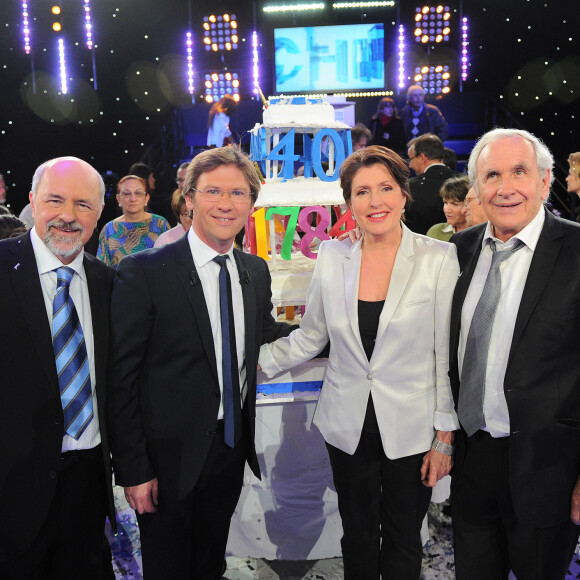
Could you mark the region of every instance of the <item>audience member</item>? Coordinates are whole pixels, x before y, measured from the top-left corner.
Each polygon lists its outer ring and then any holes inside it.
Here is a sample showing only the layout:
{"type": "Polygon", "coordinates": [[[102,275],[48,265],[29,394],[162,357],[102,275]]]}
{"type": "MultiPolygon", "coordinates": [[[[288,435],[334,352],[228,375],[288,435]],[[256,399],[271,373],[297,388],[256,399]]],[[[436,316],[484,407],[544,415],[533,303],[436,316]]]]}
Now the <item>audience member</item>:
{"type": "Polygon", "coordinates": [[[261,187],[256,169],[237,147],[209,149],[195,157],[188,168],[184,189],[188,209],[193,211],[193,223],[186,236],[172,244],[130,256],[120,263],[113,291],[113,385],[111,390],[113,455],[116,482],[125,487],[126,498],[137,514],[141,539],[144,579],[221,579],[231,517],[241,493],[246,460],[256,475],[260,476],[254,441],[258,350],[261,344],[288,333],[290,328],[273,320],[268,266],[261,258],[233,249],[233,240],[248,220],[261,187]]]}
{"type": "Polygon", "coordinates": [[[177,171],[176,181],[177,185],[179,191],[182,192],[185,181],[188,165],[189,167],[189,162],[183,162],[179,167],[177,171]]]}
{"type": "Polygon", "coordinates": [[[370,131],[374,135],[370,144],[384,146],[393,150],[399,154],[403,154],[405,150],[405,146],[406,142],[403,125],[401,120],[395,103],[393,99],[389,97],[383,97],[378,104],[377,110],[370,122],[370,131]]]}
{"type": "Polygon", "coordinates": [[[444,204],[443,210],[447,220],[446,223],[437,224],[431,227],[427,232],[426,236],[444,241],[448,241],[454,233],[461,231],[467,227],[465,216],[463,212],[464,202],[469,186],[469,181],[467,176],[457,176],[446,180],[441,187],[440,194],[444,204]]]}
{"type": "Polygon", "coordinates": [[[149,195],[146,190],[146,183],[142,178],[135,175],[129,175],[122,178],[117,185],[117,200],[123,212],[121,216],[107,223],[100,234],[97,257],[108,265],[116,267],[125,256],[153,247],[155,240],[164,232],[170,229],[167,221],[161,215],[148,213],[146,209],[149,199],[149,195]]]}
{"type": "Polygon", "coordinates": [[[25,223],[27,230],[34,226],[34,220],[32,214],[32,207],[30,203],[27,203],[19,214],[19,219],[25,223]]]}
{"type": "Polygon", "coordinates": [[[407,91],[407,104],[400,112],[400,116],[402,121],[405,134],[405,140],[408,141],[421,135],[428,133],[436,135],[443,141],[448,138],[448,125],[440,110],[436,106],[424,103],[425,95],[423,88],[419,85],[411,85],[407,91]]]}
{"type": "Polygon", "coordinates": [[[463,210],[466,222],[466,227],[470,227],[487,221],[487,217],[484,212],[481,202],[477,198],[474,187],[471,187],[465,197],[463,210]]]}
{"type": "MultiPolygon", "coordinates": [[[[580,152],[570,154],[568,161],[569,165],[569,173],[566,178],[567,186],[567,191],[572,194],[576,194],[580,199],[580,152]]],[[[580,208],[579,206],[573,217],[576,221],[580,221],[580,208]]]]}
{"type": "Polygon", "coordinates": [[[231,94],[227,94],[212,105],[208,117],[208,128],[207,145],[212,146],[221,147],[232,143],[231,138],[231,132],[229,127],[230,117],[237,109],[238,103],[231,94]]]}
{"type": "Polygon", "coordinates": [[[161,234],[154,243],[154,247],[160,247],[173,242],[181,238],[188,231],[191,226],[192,221],[191,216],[191,211],[187,208],[185,199],[181,190],[177,189],[174,192],[172,200],[172,209],[179,223],[171,229],[161,234]]]}
{"type": "Polygon", "coordinates": [[[450,376],[455,404],[462,430],[457,432],[451,500],[457,580],[484,580],[507,578],[511,570],[517,579],[564,580],[577,543],[580,527],[580,443],[578,419],[580,415],[580,367],[578,363],[580,274],[580,225],[556,217],[544,208],[553,178],[553,158],[548,148],[531,133],[513,129],[494,129],[483,136],[473,149],[468,164],[469,178],[490,222],[471,227],[454,236],[462,272],[455,289],[450,326],[450,376]]]}
{"type": "Polygon", "coordinates": [[[356,123],[354,127],[351,130],[351,137],[353,152],[364,148],[369,145],[372,138],[372,134],[370,130],[362,123],[356,123]]]}
{"type": "Polygon", "coordinates": [[[0,349],[0,490],[0,577],[5,580],[24,579],[60,580],[77,578],[99,580],[104,566],[111,572],[111,561],[102,560],[105,519],[107,514],[115,531],[107,415],[107,364],[109,349],[109,310],[114,271],[83,252],[83,245],[94,230],[103,205],[104,186],[99,175],[87,162],[71,157],[62,157],[43,163],[34,174],[30,199],[34,212],[34,227],[22,237],[0,241],[0,326],[6,334],[0,349]]]}
{"type": "Polygon", "coordinates": [[[0,240],[10,238],[16,237],[25,233],[26,233],[27,229],[26,225],[23,221],[16,217],[10,214],[6,214],[4,215],[0,215],[0,240]]]}
{"type": "Polygon", "coordinates": [[[452,149],[448,147],[444,147],[443,163],[451,170],[456,171],[457,165],[457,157],[456,152],[452,149]]]}
{"type": "Polygon", "coordinates": [[[146,164],[140,162],[132,165],[129,170],[129,175],[135,175],[142,178],[146,184],[146,191],[149,196],[148,205],[148,210],[152,213],[157,214],[166,219],[172,227],[176,224],[171,207],[171,195],[167,195],[162,192],[157,190],[156,185],[156,179],[152,168],[146,164]]]}
{"type": "Polygon", "coordinates": [[[435,135],[428,134],[411,141],[408,152],[409,164],[418,176],[409,179],[409,184],[413,201],[406,209],[406,225],[416,233],[425,234],[429,228],[435,224],[445,221],[446,217],[443,211],[443,202],[439,193],[442,185],[448,179],[457,175],[443,164],[443,142],[435,135]]]}

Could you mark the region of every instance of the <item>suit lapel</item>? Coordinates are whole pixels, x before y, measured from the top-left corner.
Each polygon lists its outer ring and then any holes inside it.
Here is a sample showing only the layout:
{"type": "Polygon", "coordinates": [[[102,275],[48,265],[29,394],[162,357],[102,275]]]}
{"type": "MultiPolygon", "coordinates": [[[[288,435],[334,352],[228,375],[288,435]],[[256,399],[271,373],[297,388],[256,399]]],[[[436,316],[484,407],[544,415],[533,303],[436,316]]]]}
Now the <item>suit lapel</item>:
{"type": "Polygon", "coordinates": [[[19,238],[18,244],[14,252],[10,249],[13,256],[8,257],[7,274],[11,278],[15,295],[33,341],[32,347],[35,348],[50,385],[58,391],[55,360],[53,353],[52,338],[38,271],[31,240],[29,234],[19,238]]]}
{"type": "Polygon", "coordinates": [[[107,306],[111,289],[108,285],[105,277],[85,255],[83,263],[87,280],[94,340],[93,339],[97,399],[99,410],[99,418],[101,419],[105,416],[106,396],[107,365],[107,360],[109,345],[108,339],[109,335],[109,318],[110,314],[107,306]]]}
{"type": "Polygon", "coordinates": [[[343,264],[343,275],[344,279],[347,316],[353,333],[361,352],[366,357],[360,336],[358,317],[358,296],[362,250],[362,240],[360,240],[351,247],[343,264]]]}
{"type": "Polygon", "coordinates": [[[475,235],[471,239],[464,242],[460,242],[457,248],[461,272],[455,288],[452,303],[450,326],[450,352],[451,368],[453,369],[457,363],[457,351],[459,344],[459,339],[461,323],[461,315],[463,304],[475,270],[481,251],[481,246],[485,230],[484,224],[475,235]]]}
{"type": "Polygon", "coordinates": [[[508,368],[514,350],[518,345],[530,317],[546,285],[550,279],[561,246],[557,239],[563,235],[561,225],[550,213],[546,211],[545,222],[533,255],[521,300],[515,324],[508,362],[508,368]]]}
{"type": "MultiPolygon", "coordinates": [[[[392,273],[386,298],[380,317],[376,340],[376,345],[378,345],[388,326],[399,304],[415,265],[414,258],[413,234],[403,225],[402,227],[403,231],[400,245],[396,255],[392,273]]],[[[375,352],[380,350],[375,345],[375,352]]]]}
{"type": "Polygon", "coordinates": [[[202,285],[196,270],[189,243],[188,236],[186,235],[174,244],[176,259],[176,267],[177,275],[187,296],[193,311],[199,331],[199,335],[209,361],[216,380],[218,380],[218,376],[214,343],[212,339],[212,331],[211,324],[202,285]]]}
{"type": "Polygon", "coordinates": [[[236,261],[242,291],[244,311],[244,329],[245,335],[244,339],[246,363],[246,370],[248,377],[248,384],[250,384],[250,375],[255,372],[257,365],[255,358],[256,341],[256,299],[255,288],[252,282],[252,274],[251,270],[245,262],[243,253],[238,250],[234,250],[234,257],[236,261]]]}

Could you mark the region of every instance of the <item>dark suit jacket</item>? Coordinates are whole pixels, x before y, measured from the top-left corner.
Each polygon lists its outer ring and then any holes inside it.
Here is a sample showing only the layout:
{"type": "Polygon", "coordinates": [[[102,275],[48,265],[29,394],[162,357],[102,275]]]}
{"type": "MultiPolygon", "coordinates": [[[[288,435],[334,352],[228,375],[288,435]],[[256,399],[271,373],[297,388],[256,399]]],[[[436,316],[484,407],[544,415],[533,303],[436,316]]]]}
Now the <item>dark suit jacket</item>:
{"type": "Polygon", "coordinates": [[[413,232],[425,235],[430,226],[447,221],[443,210],[443,201],[440,195],[441,186],[447,179],[457,176],[457,173],[443,165],[435,165],[427,168],[424,173],[409,180],[410,191],[414,201],[406,206],[405,223],[413,232]]]}
{"type": "MultiPolygon", "coordinates": [[[[216,426],[220,397],[220,392],[210,320],[202,287],[196,271],[187,236],[172,244],[128,256],[121,261],[115,279],[112,310],[114,381],[110,399],[113,422],[113,459],[117,483],[127,487],[141,484],[158,477],[160,497],[182,500],[193,488],[204,464],[216,426]]],[[[235,250],[234,254],[240,276],[244,303],[247,392],[245,411],[251,437],[247,459],[254,473],[260,475],[253,441],[258,353],[260,345],[290,332],[290,327],[275,322],[271,314],[270,274],[266,264],[261,258],[235,250]]]]}
{"type": "MultiPolygon", "coordinates": [[[[580,368],[578,352],[580,341],[580,225],[557,218],[546,210],[546,220],[533,256],[517,316],[504,383],[504,389],[510,417],[510,453],[509,460],[511,493],[517,517],[522,523],[536,527],[554,526],[569,519],[571,494],[580,470],[580,368]]],[[[462,273],[455,289],[452,308],[450,339],[450,377],[456,408],[460,389],[457,355],[462,307],[480,253],[485,223],[458,233],[450,240],[456,244],[462,273]]],[[[460,472],[465,450],[465,433],[459,432],[454,470],[460,472]]]]}
{"type": "MultiPolygon", "coordinates": [[[[29,232],[21,237],[0,242],[0,326],[3,337],[0,355],[0,559],[18,556],[28,548],[39,530],[47,514],[55,491],[63,437],[63,413],[60,398],[51,333],[31,240],[29,232]]],[[[106,391],[110,297],[114,270],[85,253],[84,266],[88,283],[94,338],[94,350],[98,412],[108,494],[108,515],[114,527],[115,523],[112,490],[112,481],[106,415],[106,391]]]]}

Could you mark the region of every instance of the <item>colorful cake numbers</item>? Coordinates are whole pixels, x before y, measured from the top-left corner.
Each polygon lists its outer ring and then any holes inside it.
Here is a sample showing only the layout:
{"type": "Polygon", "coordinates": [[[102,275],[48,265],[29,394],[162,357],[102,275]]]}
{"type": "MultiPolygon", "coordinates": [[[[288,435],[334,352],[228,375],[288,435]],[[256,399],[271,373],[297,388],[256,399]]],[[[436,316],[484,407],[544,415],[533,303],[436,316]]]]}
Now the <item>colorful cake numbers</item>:
{"type": "Polygon", "coordinates": [[[293,242],[298,225],[304,235],[300,242],[300,248],[302,253],[309,258],[316,259],[316,253],[312,251],[310,247],[313,241],[318,238],[322,241],[338,236],[353,229],[356,225],[349,210],[342,213],[339,206],[332,206],[338,219],[333,227],[327,232],[328,227],[331,222],[331,216],[327,209],[321,206],[297,207],[281,207],[260,208],[251,215],[248,229],[250,240],[256,244],[251,246],[251,251],[266,260],[271,260],[268,251],[269,247],[275,262],[274,215],[287,216],[285,231],[281,246],[281,257],[285,260],[291,260],[293,242]],[[314,229],[310,224],[309,218],[313,213],[318,217],[314,229]],[[268,238],[266,221],[270,221],[270,244],[268,244],[268,238]]]}

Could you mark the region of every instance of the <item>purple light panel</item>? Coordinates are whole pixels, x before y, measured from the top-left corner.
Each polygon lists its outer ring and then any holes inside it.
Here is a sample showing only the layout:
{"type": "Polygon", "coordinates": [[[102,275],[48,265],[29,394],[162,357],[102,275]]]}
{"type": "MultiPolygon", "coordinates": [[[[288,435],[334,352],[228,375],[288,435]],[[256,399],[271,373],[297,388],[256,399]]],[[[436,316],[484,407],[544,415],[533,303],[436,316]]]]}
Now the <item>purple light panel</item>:
{"type": "Polygon", "coordinates": [[[398,84],[398,88],[403,88],[406,86],[405,67],[405,38],[404,29],[403,25],[399,25],[398,36],[398,51],[399,61],[398,84]]]}
{"type": "Polygon", "coordinates": [[[468,25],[467,18],[464,17],[462,21],[462,46],[461,69],[461,76],[463,81],[467,80],[468,76],[468,65],[469,63],[467,50],[469,45],[468,36],[468,25]]]}
{"type": "Polygon", "coordinates": [[[93,49],[92,28],[91,15],[90,0],[84,0],[85,23],[86,41],[87,49],[92,50],[93,49]]]}
{"type": "Polygon", "coordinates": [[[186,36],[186,41],[187,63],[187,67],[188,89],[189,93],[194,94],[193,72],[193,48],[192,33],[187,31],[186,36]]]}
{"type": "Polygon", "coordinates": [[[258,65],[259,61],[258,48],[258,39],[257,32],[254,30],[252,33],[252,43],[253,65],[254,94],[258,94],[259,90],[259,72],[258,65]]]}
{"type": "Polygon", "coordinates": [[[60,69],[61,91],[63,95],[68,93],[67,81],[66,68],[65,54],[64,45],[64,40],[61,38],[58,39],[58,43],[59,61],[60,69]]]}
{"type": "Polygon", "coordinates": [[[26,54],[30,54],[31,50],[29,21],[28,2],[24,0],[22,2],[22,21],[23,27],[24,49],[26,54]]]}

